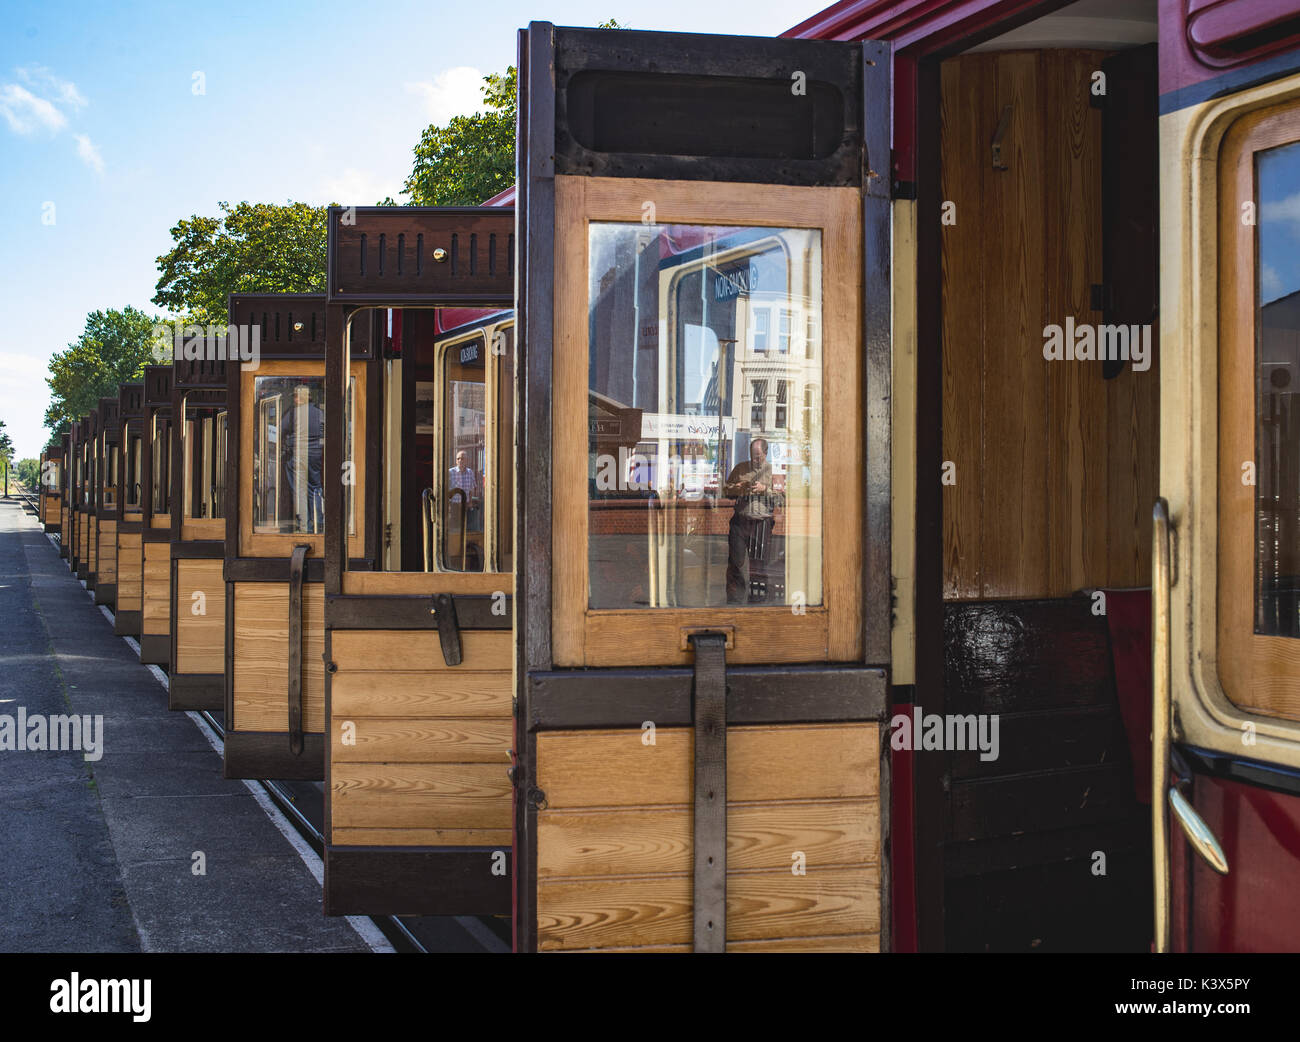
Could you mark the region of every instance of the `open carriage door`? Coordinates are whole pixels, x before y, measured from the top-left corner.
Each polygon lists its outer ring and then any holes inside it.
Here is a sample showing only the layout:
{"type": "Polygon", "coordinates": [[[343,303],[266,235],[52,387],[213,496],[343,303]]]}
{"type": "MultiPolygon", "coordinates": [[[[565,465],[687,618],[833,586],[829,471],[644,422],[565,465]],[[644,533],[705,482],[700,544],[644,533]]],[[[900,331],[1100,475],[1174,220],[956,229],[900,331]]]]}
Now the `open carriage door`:
{"type": "Polygon", "coordinates": [[[872,950],[888,947],[887,681],[890,646],[889,423],[889,49],[883,45],[559,28],[536,22],[521,36],[519,190],[525,254],[520,280],[520,530],[516,830],[516,947],[522,950],[872,950]]]}
{"type": "Polygon", "coordinates": [[[1300,862],[1300,449],[1300,282],[1289,207],[1300,194],[1300,20],[1269,5],[1231,4],[1161,21],[1161,237],[1161,500],[1156,503],[1153,581],[1153,817],[1157,951],[1293,950],[1300,921],[1300,890],[1293,885],[1300,862]],[[1289,23],[1262,34],[1258,19],[1290,17],[1289,23]]]}
{"type": "Polygon", "coordinates": [[[466,208],[364,207],[330,209],[326,389],[325,703],[326,763],[324,907],[327,914],[506,915],[510,912],[513,560],[513,376],[514,210],[486,205],[466,208]],[[371,329],[382,348],[366,396],[342,377],[356,362],[362,329],[371,329]],[[371,479],[363,481],[361,459],[366,459],[371,479]]]}

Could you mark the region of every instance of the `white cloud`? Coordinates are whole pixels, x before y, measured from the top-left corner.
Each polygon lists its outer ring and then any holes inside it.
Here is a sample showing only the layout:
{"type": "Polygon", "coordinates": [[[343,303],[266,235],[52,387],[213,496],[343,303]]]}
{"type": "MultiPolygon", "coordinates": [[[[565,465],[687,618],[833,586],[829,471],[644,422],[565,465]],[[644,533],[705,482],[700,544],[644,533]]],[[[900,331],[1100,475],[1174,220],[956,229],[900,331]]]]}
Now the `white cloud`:
{"type": "Polygon", "coordinates": [[[60,104],[68,106],[76,110],[89,104],[74,83],[59,77],[43,66],[35,65],[16,69],[17,75],[24,83],[60,104]]]}
{"type": "Polygon", "coordinates": [[[445,124],[453,116],[471,114],[483,110],[482,91],[484,73],[472,67],[455,67],[438,73],[431,82],[424,81],[405,84],[405,89],[424,98],[426,111],[432,123],[445,124]]]}
{"type": "Polygon", "coordinates": [[[102,174],[104,169],[104,161],[98,148],[92,143],[87,135],[77,134],[73,136],[76,143],[76,148],[79,158],[97,173],[102,174]]]}
{"type": "Polygon", "coordinates": [[[1268,302],[1282,295],[1285,289],[1282,278],[1274,267],[1265,264],[1262,271],[1261,288],[1263,300],[1268,302]]]}
{"type": "Polygon", "coordinates": [[[35,95],[21,86],[12,83],[0,86],[0,115],[4,116],[11,130],[19,134],[28,134],[43,126],[52,132],[59,132],[66,124],[66,117],[53,103],[35,95]]]}
{"type": "Polygon", "coordinates": [[[319,199],[347,206],[367,206],[374,205],[387,196],[396,197],[400,187],[400,180],[395,184],[389,179],[370,171],[348,167],[333,176],[325,179],[315,195],[319,199]]]}

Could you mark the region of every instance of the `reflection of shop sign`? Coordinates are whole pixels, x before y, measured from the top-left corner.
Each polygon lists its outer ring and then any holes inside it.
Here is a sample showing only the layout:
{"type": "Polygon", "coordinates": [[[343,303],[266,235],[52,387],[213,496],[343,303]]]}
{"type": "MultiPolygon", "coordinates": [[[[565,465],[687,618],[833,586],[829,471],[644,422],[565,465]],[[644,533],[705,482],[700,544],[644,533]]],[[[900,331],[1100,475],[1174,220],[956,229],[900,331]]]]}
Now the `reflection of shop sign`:
{"type": "Polygon", "coordinates": [[[752,264],[745,267],[716,272],[714,276],[715,299],[719,301],[730,300],[758,289],[758,266],[752,264]]]}
{"type": "MultiPolygon", "coordinates": [[[[715,441],[719,439],[719,422],[717,417],[686,416],[670,414],[642,413],[641,440],[674,439],[685,439],[715,441]]],[[[734,438],[735,417],[722,417],[722,437],[734,438]]]]}

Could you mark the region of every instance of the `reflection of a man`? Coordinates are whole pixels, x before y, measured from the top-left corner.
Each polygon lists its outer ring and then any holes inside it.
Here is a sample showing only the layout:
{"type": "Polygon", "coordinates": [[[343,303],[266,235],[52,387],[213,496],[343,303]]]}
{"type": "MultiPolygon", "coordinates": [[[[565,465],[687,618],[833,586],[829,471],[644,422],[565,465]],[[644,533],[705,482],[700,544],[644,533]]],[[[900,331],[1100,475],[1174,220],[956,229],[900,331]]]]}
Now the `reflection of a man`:
{"type": "Polygon", "coordinates": [[[773,551],[772,533],[777,496],[772,490],[772,468],[767,458],[769,446],[765,438],[754,438],[749,445],[750,458],[736,466],[728,476],[723,489],[723,495],[736,501],[729,531],[726,583],[728,603],[750,603],[766,601],[771,592],[768,573],[773,551]],[[761,586],[761,593],[752,592],[755,586],[761,586]]]}
{"type": "Polygon", "coordinates": [[[322,531],[324,512],[323,489],[323,447],[324,413],[310,397],[310,388],[300,385],[294,388],[293,403],[284,413],[279,430],[280,455],[284,480],[293,509],[297,510],[301,476],[305,483],[305,516],[298,518],[298,530],[310,533],[322,531]]]}
{"type": "MultiPolygon", "coordinates": [[[[481,517],[482,494],[476,473],[469,465],[469,456],[466,450],[459,450],[456,456],[456,465],[448,470],[448,482],[449,504],[453,503],[452,490],[459,489],[464,493],[465,515],[467,519],[467,528],[471,531],[481,531],[482,526],[481,517]]],[[[455,523],[458,515],[459,505],[457,501],[452,508],[452,522],[455,523]]],[[[457,495],[454,500],[461,500],[457,495]]]]}

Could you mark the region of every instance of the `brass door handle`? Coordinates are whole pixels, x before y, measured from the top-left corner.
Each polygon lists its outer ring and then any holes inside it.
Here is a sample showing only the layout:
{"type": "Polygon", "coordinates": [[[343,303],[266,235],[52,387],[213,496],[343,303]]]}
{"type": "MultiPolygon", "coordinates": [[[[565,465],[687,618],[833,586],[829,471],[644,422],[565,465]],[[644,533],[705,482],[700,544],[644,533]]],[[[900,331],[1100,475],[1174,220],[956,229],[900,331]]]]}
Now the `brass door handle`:
{"type": "Polygon", "coordinates": [[[1225,854],[1210,828],[1178,789],[1171,786],[1168,795],[1169,803],[1188,840],[1199,855],[1219,873],[1225,875],[1229,874],[1229,867],[1225,854]]]}

